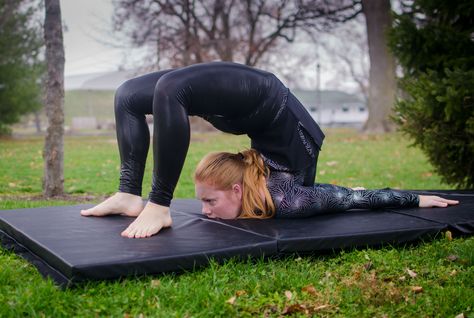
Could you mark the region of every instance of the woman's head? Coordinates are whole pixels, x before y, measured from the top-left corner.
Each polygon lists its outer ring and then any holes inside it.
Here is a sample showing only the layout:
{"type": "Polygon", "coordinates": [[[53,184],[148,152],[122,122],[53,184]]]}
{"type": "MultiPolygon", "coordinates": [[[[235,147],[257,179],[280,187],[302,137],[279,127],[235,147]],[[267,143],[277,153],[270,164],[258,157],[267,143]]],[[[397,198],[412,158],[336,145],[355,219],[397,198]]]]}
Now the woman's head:
{"type": "Polygon", "coordinates": [[[202,200],[203,206],[203,213],[212,218],[218,217],[227,219],[238,218],[268,218],[274,215],[274,206],[270,195],[266,186],[265,178],[268,174],[268,170],[257,151],[253,150],[246,150],[236,154],[225,152],[210,153],[201,160],[196,169],[194,177],[197,197],[202,200]]]}

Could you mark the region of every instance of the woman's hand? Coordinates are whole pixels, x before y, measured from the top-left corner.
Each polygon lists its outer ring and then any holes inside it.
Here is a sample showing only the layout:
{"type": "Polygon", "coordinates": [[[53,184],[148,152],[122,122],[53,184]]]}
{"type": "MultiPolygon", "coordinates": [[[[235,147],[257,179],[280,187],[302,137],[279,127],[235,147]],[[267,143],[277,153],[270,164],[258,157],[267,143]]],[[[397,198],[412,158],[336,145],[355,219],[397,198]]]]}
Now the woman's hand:
{"type": "Polygon", "coordinates": [[[457,200],[450,200],[437,196],[419,195],[419,207],[446,207],[450,205],[455,205],[459,203],[459,201],[457,200]]]}

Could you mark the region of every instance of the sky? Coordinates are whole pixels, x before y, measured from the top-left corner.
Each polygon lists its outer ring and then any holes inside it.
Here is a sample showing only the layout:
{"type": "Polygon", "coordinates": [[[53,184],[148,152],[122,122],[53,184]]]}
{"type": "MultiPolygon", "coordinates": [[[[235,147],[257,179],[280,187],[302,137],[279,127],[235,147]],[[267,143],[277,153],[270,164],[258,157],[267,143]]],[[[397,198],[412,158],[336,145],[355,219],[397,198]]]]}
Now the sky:
{"type": "Polygon", "coordinates": [[[66,59],[65,70],[65,76],[92,73],[96,73],[117,70],[120,66],[124,64],[125,59],[129,59],[132,53],[140,56],[140,50],[134,50],[130,48],[120,48],[114,47],[106,42],[113,43],[111,18],[113,10],[112,2],[109,0],[83,0],[79,1],[71,0],[60,0],[63,25],[66,27],[63,33],[66,59]]]}
{"type": "MultiPolygon", "coordinates": [[[[66,59],[65,70],[65,76],[115,71],[120,68],[129,69],[134,66],[138,66],[145,53],[145,49],[126,47],[126,39],[119,41],[113,36],[112,27],[112,17],[113,9],[112,0],[60,0],[64,30],[64,42],[66,59]],[[123,47],[114,47],[111,43],[119,44],[123,47]]],[[[353,90],[354,86],[350,79],[338,80],[338,74],[335,74],[329,59],[324,61],[324,53],[320,51],[321,61],[321,89],[339,88],[353,90]],[[334,82],[344,84],[337,84],[341,87],[332,87],[334,82]]],[[[302,87],[312,89],[316,87],[316,61],[312,61],[307,67],[307,71],[301,78],[302,87]]],[[[317,50],[313,45],[304,44],[299,47],[295,46],[296,50],[317,50]]],[[[278,70],[271,70],[279,76],[278,70]]]]}

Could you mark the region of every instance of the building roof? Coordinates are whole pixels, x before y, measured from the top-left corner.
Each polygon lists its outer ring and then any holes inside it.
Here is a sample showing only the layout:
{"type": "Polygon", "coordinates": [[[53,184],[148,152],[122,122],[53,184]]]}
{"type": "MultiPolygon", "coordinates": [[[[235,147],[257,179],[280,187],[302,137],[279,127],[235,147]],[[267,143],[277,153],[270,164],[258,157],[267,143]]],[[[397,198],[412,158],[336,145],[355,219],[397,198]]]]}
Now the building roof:
{"type": "Polygon", "coordinates": [[[67,76],[65,78],[65,90],[114,90],[118,88],[123,82],[138,75],[137,70],[129,70],[127,71],[117,71],[97,73],[86,74],[67,76]]]}
{"type": "MultiPolygon", "coordinates": [[[[362,99],[356,95],[347,93],[342,91],[334,90],[320,90],[320,99],[322,107],[339,107],[343,104],[364,103],[362,99]]],[[[290,91],[299,99],[301,103],[307,107],[312,107],[317,106],[318,100],[318,91],[314,90],[309,90],[295,89],[290,91]]]]}

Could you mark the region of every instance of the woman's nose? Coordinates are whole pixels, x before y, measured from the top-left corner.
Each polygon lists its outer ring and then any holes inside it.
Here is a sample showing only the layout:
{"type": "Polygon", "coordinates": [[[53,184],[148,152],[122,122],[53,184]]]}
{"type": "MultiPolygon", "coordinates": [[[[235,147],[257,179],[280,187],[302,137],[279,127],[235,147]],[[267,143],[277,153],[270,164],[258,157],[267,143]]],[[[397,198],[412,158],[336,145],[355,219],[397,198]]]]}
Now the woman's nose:
{"type": "Polygon", "coordinates": [[[203,203],[202,209],[202,213],[206,215],[209,215],[210,213],[210,211],[208,207],[206,207],[203,203]]]}

